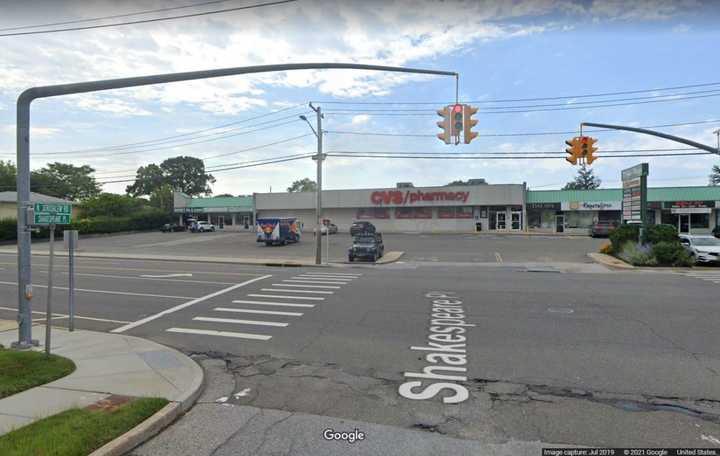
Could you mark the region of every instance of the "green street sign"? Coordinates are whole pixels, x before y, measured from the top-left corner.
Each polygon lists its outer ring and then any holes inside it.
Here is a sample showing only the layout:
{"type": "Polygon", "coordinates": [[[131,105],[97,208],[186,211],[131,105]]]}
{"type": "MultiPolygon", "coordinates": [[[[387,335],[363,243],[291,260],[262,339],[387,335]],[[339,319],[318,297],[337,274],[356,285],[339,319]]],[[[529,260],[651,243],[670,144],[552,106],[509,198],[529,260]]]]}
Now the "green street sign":
{"type": "Polygon", "coordinates": [[[72,213],[72,204],[56,203],[34,203],[34,216],[33,225],[66,225],[71,223],[72,213]]]}

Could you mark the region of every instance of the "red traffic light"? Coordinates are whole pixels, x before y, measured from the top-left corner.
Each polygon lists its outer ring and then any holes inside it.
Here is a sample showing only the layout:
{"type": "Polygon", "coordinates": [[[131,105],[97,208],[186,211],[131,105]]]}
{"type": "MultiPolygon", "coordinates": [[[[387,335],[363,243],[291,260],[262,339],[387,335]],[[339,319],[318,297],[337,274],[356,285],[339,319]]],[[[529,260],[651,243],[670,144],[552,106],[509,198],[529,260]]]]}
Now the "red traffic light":
{"type": "Polygon", "coordinates": [[[453,111],[454,113],[458,113],[462,112],[462,105],[458,104],[456,104],[455,106],[454,104],[453,111]]]}

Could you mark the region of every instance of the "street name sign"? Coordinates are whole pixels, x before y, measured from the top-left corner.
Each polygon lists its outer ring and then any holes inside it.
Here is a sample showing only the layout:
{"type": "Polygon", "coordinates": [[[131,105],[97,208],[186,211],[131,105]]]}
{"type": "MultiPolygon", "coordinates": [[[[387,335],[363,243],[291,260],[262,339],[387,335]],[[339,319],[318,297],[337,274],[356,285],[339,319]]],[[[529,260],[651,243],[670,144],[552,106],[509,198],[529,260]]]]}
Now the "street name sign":
{"type": "Polygon", "coordinates": [[[72,205],[65,203],[34,203],[33,210],[33,224],[42,226],[53,225],[66,225],[71,223],[72,213],[72,205]]]}

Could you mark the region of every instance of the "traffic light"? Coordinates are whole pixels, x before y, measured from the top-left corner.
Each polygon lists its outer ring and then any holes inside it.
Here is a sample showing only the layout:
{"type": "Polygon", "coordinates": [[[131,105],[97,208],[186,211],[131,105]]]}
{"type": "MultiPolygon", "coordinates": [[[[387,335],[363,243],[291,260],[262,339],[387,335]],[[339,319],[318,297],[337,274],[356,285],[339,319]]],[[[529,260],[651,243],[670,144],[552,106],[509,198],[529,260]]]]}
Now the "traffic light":
{"type": "Polygon", "coordinates": [[[566,153],[570,155],[564,159],[575,166],[581,153],[580,148],[580,137],[575,137],[570,140],[565,141],[566,145],[571,146],[565,149],[566,153]]]}
{"type": "Polygon", "coordinates": [[[455,144],[458,145],[460,135],[463,129],[463,105],[455,104],[452,108],[452,133],[456,139],[455,144]]]}
{"type": "Polygon", "coordinates": [[[463,105],[463,112],[464,134],[464,143],[469,144],[472,140],[478,136],[478,133],[472,131],[472,128],[478,124],[478,120],[472,118],[473,115],[477,113],[478,108],[467,105],[463,105]]]}
{"type": "Polygon", "coordinates": [[[442,133],[438,133],[437,137],[442,140],[447,144],[451,143],[452,134],[451,121],[450,107],[448,105],[442,109],[437,111],[437,114],[443,118],[443,120],[437,122],[437,126],[439,126],[443,131],[442,133]]]}
{"type": "Polygon", "coordinates": [[[598,140],[594,138],[590,137],[582,137],[582,154],[585,160],[588,165],[592,164],[598,157],[593,155],[599,149],[596,147],[593,146],[598,140]]]}

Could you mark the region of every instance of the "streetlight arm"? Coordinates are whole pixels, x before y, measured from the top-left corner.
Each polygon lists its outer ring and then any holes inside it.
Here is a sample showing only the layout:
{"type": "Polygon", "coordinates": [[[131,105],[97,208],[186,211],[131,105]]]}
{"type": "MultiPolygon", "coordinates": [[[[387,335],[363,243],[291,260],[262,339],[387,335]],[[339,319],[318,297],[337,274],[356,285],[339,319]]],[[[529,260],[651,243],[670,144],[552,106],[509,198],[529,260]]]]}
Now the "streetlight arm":
{"type": "Polygon", "coordinates": [[[688,139],[651,130],[640,128],[596,123],[584,122],[581,125],[581,130],[583,126],[588,126],[618,130],[622,130],[635,132],[659,137],[681,143],[703,150],[707,151],[711,153],[720,155],[720,150],[717,148],[696,142],[688,139]]]}

